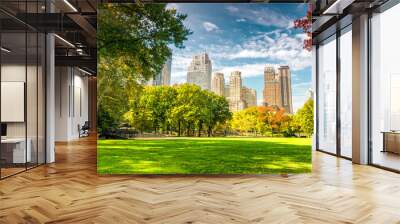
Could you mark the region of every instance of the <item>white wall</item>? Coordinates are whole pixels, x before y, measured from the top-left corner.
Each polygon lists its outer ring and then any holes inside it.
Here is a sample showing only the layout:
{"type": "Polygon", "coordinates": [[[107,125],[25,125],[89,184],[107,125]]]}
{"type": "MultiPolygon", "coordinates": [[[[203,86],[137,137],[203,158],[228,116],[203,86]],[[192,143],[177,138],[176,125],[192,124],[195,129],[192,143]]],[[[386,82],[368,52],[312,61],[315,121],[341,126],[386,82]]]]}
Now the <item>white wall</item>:
{"type": "Polygon", "coordinates": [[[55,141],[70,141],[79,138],[78,125],[82,126],[86,120],[88,122],[88,78],[81,72],[78,69],[70,67],[56,67],[56,76],[55,107],[55,141]]]}

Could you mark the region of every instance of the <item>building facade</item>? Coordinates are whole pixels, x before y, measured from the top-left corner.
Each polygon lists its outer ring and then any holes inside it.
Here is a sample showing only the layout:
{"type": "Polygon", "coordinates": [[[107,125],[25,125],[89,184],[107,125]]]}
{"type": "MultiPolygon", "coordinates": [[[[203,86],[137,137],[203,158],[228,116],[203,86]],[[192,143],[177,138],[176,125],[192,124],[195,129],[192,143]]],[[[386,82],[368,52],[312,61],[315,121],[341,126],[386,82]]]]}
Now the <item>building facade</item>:
{"type": "Polygon", "coordinates": [[[171,80],[171,72],[172,58],[168,58],[168,59],[163,68],[161,73],[162,75],[162,85],[169,86],[170,86],[171,80]]]}
{"type": "Polygon", "coordinates": [[[242,85],[241,72],[239,71],[235,71],[231,73],[231,74],[229,82],[229,108],[231,112],[236,112],[245,109],[245,103],[243,99],[242,90],[242,85]]]}
{"type": "Polygon", "coordinates": [[[256,90],[254,89],[243,86],[242,91],[243,98],[246,103],[246,108],[251,107],[257,106],[257,97],[256,90]]]}
{"type": "Polygon", "coordinates": [[[278,68],[278,72],[271,66],[266,66],[264,70],[264,89],[263,93],[264,101],[264,105],[269,106],[276,106],[280,108],[284,108],[287,113],[293,113],[292,99],[291,78],[290,68],[287,66],[282,66],[278,68]]]}
{"type": "Polygon", "coordinates": [[[283,107],[287,113],[293,113],[292,98],[292,96],[291,75],[289,66],[280,66],[278,69],[278,74],[280,81],[281,87],[282,103],[281,107],[283,107]]]}
{"type": "Polygon", "coordinates": [[[229,103],[229,107],[231,112],[235,112],[248,108],[248,107],[257,106],[257,97],[256,90],[246,87],[242,85],[241,72],[239,71],[235,71],[231,73],[231,74],[228,87],[225,88],[229,90],[229,92],[225,90],[225,97],[228,99],[229,103]]]}
{"type": "Polygon", "coordinates": [[[171,75],[171,69],[172,59],[170,58],[168,58],[162,69],[160,73],[159,73],[153,78],[149,79],[149,82],[148,80],[147,85],[152,86],[159,86],[163,85],[164,86],[168,86],[170,85],[171,75]]]}
{"type": "Polygon", "coordinates": [[[225,85],[224,90],[224,94],[225,98],[229,100],[230,96],[230,88],[229,84],[227,85],[225,85]]]}
{"type": "Polygon", "coordinates": [[[196,55],[194,56],[190,65],[188,68],[187,79],[187,83],[198,85],[202,89],[207,90],[211,90],[211,82],[212,64],[210,59],[207,53],[201,53],[203,54],[196,55]]]}
{"type": "Polygon", "coordinates": [[[212,79],[211,87],[211,91],[220,96],[224,96],[225,94],[225,85],[224,74],[222,73],[215,73],[212,79]]]}
{"type": "Polygon", "coordinates": [[[282,104],[281,99],[281,90],[279,80],[275,71],[274,67],[270,66],[266,66],[264,70],[264,82],[263,101],[264,105],[280,105],[282,104]]]}

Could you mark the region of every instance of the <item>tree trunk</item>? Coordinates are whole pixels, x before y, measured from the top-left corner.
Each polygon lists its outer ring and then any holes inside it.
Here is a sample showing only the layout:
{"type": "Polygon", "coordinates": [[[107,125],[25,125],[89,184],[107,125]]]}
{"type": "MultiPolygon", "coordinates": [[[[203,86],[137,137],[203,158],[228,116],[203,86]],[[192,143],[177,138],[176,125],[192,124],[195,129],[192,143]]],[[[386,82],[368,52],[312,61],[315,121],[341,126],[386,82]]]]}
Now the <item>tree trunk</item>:
{"type": "Polygon", "coordinates": [[[201,121],[199,124],[198,137],[201,137],[202,123],[201,121]]]}
{"type": "Polygon", "coordinates": [[[181,123],[179,119],[178,124],[178,137],[182,136],[181,135],[181,123]]]}
{"type": "Polygon", "coordinates": [[[212,129],[210,125],[208,128],[208,137],[211,137],[211,129],[212,129]]]}

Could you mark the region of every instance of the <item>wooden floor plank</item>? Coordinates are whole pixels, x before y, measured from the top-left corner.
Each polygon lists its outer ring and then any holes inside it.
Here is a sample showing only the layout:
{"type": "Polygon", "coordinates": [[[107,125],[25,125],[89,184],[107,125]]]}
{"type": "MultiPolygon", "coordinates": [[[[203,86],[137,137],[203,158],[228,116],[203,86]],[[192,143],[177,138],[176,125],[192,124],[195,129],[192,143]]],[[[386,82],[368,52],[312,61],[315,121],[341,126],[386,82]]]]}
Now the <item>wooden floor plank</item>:
{"type": "Polygon", "coordinates": [[[0,223],[154,223],[386,223],[400,223],[400,175],[368,166],[354,165],[349,161],[317,152],[313,153],[313,173],[296,175],[241,175],[231,176],[227,175],[209,176],[138,176],[132,175],[110,176],[101,176],[96,173],[96,142],[94,138],[86,138],[82,140],[56,146],[56,163],[40,167],[0,181],[0,223]]]}

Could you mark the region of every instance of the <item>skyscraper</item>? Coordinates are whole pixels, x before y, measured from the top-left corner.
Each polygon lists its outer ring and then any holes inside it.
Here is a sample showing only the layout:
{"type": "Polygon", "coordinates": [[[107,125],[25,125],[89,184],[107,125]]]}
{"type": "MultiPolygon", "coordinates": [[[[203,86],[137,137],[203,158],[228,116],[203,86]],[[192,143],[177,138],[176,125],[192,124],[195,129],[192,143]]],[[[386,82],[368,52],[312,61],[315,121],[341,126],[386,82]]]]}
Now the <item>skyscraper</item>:
{"type": "Polygon", "coordinates": [[[284,108],[287,113],[293,113],[292,102],[291,76],[290,70],[288,66],[280,66],[277,74],[272,66],[266,66],[264,72],[264,89],[263,93],[264,99],[264,104],[270,106],[276,106],[280,108],[284,108]]]}
{"type": "Polygon", "coordinates": [[[208,56],[207,53],[202,53],[202,54],[194,56],[190,65],[188,68],[187,79],[187,83],[195,84],[202,88],[203,89],[207,90],[211,90],[211,80],[212,66],[211,61],[208,56]]]}
{"type": "Polygon", "coordinates": [[[225,98],[229,100],[230,92],[230,88],[229,84],[227,85],[225,85],[224,92],[224,94],[225,98]]]}
{"type": "Polygon", "coordinates": [[[148,80],[147,85],[152,86],[158,86],[163,85],[168,86],[170,85],[171,75],[171,67],[172,59],[170,58],[168,58],[162,69],[160,73],[159,73],[153,78],[149,79],[149,82],[148,80]]]}
{"type": "Polygon", "coordinates": [[[235,112],[239,111],[244,109],[246,105],[243,99],[242,90],[242,85],[241,72],[237,71],[235,71],[231,73],[231,74],[229,82],[229,107],[230,111],[235,112]]]}
{"type": "Polygon", "coordinates": [[[264,104],[267,105],[274,105],[278,106],[281,105],[281,90],[279,80],[275,71],[274,67],[270,66],[266,66],[264,70],[264,92],[263,90],[264,104]]]}
{"type": "Polygon", "coordinates": [[[220,96],[224,96],[225,92],[225,85],[224,74],[222,73],[215,73],[212,78],[211,89],[211,91],[215,93],[220,96]]]}
{"type": "Polygon", "coordinates": [[[246,108],[249,107],[257,106],[257,101],[256,90],[254,89],[243,86],[242,89],[243,100],[244,100],[246,104],[246,108]]]}
{"type": "Polygon", "coordinates": [[[235,71],[231,73],[231,74],[229,82],[230,88],[230,99],[233,101],[237,101],[241,100],[242,97],[241,96],[242,83],[241,76],[241,72],[237,71],[235,71]]]}
{"type": "Polygon", "coordinates": [[[291,79],[291,75],[290,71],[289,66],[280,66],[280,68],[278,69],[278,73],[280,80],[281,86],[282,102],[282,106],[288,114],[293,112],[292,103],[292,94],[291,79]]]}
{"type": "Polygon", "coordinates": [[[172,58],[169,58],[165,64],[163,68],[161,73],[162,75],[162,85],[169,86],[171,81],[171,70],[172,58]]]}

